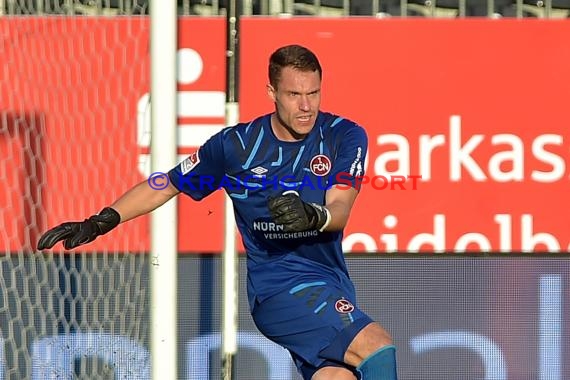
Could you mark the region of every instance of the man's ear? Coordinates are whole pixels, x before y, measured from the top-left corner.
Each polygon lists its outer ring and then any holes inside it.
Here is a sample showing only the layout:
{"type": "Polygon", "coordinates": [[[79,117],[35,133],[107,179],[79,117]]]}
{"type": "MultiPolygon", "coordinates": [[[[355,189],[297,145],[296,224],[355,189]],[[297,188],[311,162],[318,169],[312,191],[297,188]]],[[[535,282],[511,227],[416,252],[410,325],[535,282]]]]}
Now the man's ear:
{"type": "Polygon", "coordinates": [[[271,84],[267,84],[267,93],[269,98],[272,102],[276,102],[276,91],[272,85],[271,84]]]}

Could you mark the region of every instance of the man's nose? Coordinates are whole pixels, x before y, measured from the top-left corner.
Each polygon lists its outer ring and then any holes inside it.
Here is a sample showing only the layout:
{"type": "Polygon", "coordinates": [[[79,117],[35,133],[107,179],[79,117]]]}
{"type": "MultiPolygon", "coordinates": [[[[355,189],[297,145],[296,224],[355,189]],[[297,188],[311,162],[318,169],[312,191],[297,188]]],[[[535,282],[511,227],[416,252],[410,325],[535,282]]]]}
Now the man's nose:
{"type": "Polygon", "coordinates": [[[300,98],[299,108],[303,111],[307,111],[310,110],[310,104],[308,96],[304,95],[303,94],[300,98]]]}

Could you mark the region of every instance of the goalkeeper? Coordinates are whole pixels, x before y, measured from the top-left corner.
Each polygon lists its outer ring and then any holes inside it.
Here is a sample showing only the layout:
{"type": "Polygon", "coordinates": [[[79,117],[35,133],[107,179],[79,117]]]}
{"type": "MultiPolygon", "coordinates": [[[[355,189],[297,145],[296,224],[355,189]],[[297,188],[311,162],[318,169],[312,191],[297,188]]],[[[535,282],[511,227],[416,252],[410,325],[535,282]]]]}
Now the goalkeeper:
{"type": "Polygon", "coordinates": [[[269,58],[267,93],[275,108],[274,112],[223,130],[213,136],[195,152],[169,172],[170,185],[164,190],[154,190],[146,180],[133,187],[115,202],[82,222],[66,222],[48,231],[38,241],[38,249],[49,249],[61,240],[66,250],[94,241],[97,236],[107,233],[121,223],[150,212],[182,192],[198,202],[222,186],[233,200],[237,224],[247,253],[248,283],[248,300],[253,319],[260,332],[289,351],[301,375],[307,380],[397,380],[395,348],[388,332],[359,309],[342,251],[342,233],[359,190],[358,178],[362,176],[368,141],[365,130],[354,122],[320,110],[322,70],[317,57],[308,49],[295,44],[278,48],[269,58]],[[201,180],[205,175],[213,182],[207,187],[201,180]],[[247,184],[239,178],[249,178],[247,184]],[[314,186],[324,182],[328,186],[314,186]]]}

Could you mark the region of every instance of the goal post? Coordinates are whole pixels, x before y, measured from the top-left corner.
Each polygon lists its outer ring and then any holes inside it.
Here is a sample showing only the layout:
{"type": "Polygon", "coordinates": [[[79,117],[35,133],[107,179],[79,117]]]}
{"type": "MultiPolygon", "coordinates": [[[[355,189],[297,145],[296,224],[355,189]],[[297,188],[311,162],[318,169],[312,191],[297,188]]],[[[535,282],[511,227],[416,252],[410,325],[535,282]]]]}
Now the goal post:
{"type": "MultiPolygon", "coordinates": [[[[177,199],[172,199],[151,214],[151,256],[150,260],[151,290],[151,334],[152,380],[174,380],[178,378],[177,354],[177,272],[178,244],[177,199]]],[[[176,55],[178,43],[177,32],[177,2],[173,0],[151,1],[150,10],[151,79],[151,173],[164,173],[177,164],[177,72],[176,55]]]]}
{"type": "MultiPolygon", "coordinates": [[[[221,380],[233,380],[235,376],[235,356],[237,352],[238,306],[238,263],[237,250],[236,227],[233,205],[230,197],[225,194],[224,213],[225,230],[224,235],[224,249],[222,257],[223,265],[223,301],[222,310],[223,314],[222,325],[222,369],[221,380]]],[[[240,13],[237,0],[229,0],[227,4],[226,27],[226,125],[234,125],[239,122],[239,49],[238,40],[240,13]]]]}

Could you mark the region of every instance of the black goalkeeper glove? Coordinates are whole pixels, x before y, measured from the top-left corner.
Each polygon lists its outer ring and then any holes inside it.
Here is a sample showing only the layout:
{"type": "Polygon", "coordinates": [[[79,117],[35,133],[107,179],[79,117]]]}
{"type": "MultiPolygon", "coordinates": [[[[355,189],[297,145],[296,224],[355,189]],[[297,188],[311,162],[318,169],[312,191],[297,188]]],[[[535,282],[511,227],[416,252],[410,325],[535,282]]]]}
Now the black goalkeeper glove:
{"type": "Polygon", "coordinates": [[[312,203],[308,203],[301,200],[297,192],[293,191],[288,191],[279,196],[274,198],[270,198],[268,202],[268,207],[272,218],[275,223],[283,225],[286,232],[298,232],[317,229],[322,232],[329,223],[331,218],[330,213],[325,207],[312,203]]]}
{"type": "Polygon", "coordinates": [[[107,233],[117,226],[120,222],[120,216],[118,212],[110,207],[106,207],[98,214],[90,217],[82,222],[67,222],[60,225],[49,230],[42,235],[38,242],[37,249],[39,250],[52,248],[58,241],[63,240],[64,248],[68,250],[93,241],[99,236],[107,233]]]}

